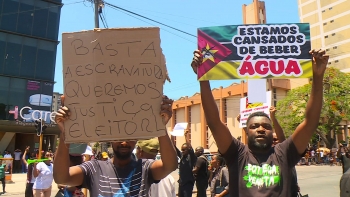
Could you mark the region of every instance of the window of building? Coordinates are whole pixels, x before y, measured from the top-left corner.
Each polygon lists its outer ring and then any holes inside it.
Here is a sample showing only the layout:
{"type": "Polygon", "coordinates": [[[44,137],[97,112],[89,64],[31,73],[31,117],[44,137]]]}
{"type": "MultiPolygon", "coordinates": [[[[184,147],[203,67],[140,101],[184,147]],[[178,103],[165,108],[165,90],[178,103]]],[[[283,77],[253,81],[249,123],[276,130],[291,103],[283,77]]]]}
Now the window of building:
{"type": "Polygon", "coordinates": [[[4,63],[6,56],[5,51],[6,53],[6,34],[1,32],[0,33],[0,74],[3,74],[4,66],[5,63],[4,63]]]}
{"type": "Polygon", "coordinates": [[[55,54],[56,52],[56,43],[40,40],[38,44],[37,56],[35,72],[35,78],[38,78],[46,80],[52,80],[53,82],[54,76],[55,54]]]}
{"type": "Polygon", "coordinates": [[[332,23],[335,21],[333,20],[329,21],[332,23]]]}
{"type": "Polygon", "coordinates": [[[206,142],[205,146],[207,146],[204,148],[208,149],[210,145],[209,142],[210,135],[209,137],[209,130],[208,132],[209,129],[207,124],[206,126],[206,142]]]}
{"type": "Polygon", "coordinates": [[[226,122],[223,122],[227,124],[227,99],[225,98],[223,99],[224,111],[224,121],[226,122]]]}
{"type": "Polygon", "coordinates": [[[275,88],[273,88],[273,98],[276,99],[277,99],[277,89],[275,88]]]}
{"type": "Polygon", "coordinates": [[[332,33],[332,36],[335,36],[336,34],[337,33],[332,33]]]}
{"type": "Polygon", "coordinates": [[[324,38],[328,38],[328,34],[327,36],[324,36],[324,38]]]}
{"type": "Polygon", "coordinates": [[[326,51],[329,51],[331,49],[327,48],[326,51]]]}
{"type": "Polygon", "coordinates": [[[10,84],[10,79],[11,78],[7,77],[0,76],[0,120],[5,120],[7,116],[8,108],[7,109],[8,100],[8,96],[10,84]]]}
{"type": "Polygon", "coordinates": [[[323,13],[327,10],[322,10],[322,14],[323,13]]]}
{"type": "Polygon", "coordinates": [[[48,9],[44,9],[48,7],[49,7],[49,3],[42,1],[37,1],[35,8],[34,15],[33,28],[32,35],[45,38],[46,37],[48,20],[48,9]]]}
{"type": "Polygon", "coordinates": [[[331,63],[332,62],[328,62],[329,66],[331,63]]]}
{"type": "Polygon", "coordinates": [[[59,12],[61,8],[57,6],[53,7],[50,7],[49,11],[49,15],[47,29],[47,36],[45,36],[49,39],[56,40],[58,39],[58,33],[59,19],[59,12]]]}
{"type": "MultiPolygon", "coordinates": [[[[172,115],[174,119],[174,123],[176,126],[177,120],[177,114],[176,116],[177,112],[176,114],[176,109],[173,110],[173,115],[172,115]]],[[[172,136],[173,144],[176,145],[176,136],[172,136]]]]}
{"type": "MultiPolygon", "coordinates": [[[[26,81],[28,80],[16,78],[11,78],[10,81],[10,86],[9,90],[8,101],[9,109],[11,109],[15,106],[23,106],[27,103],[25,103],[26,95],[26,81]]],[[[13,117],[12,117],[8,119],[13,119],[13,117]]],[[[29,100],[28,97],[27,99],[29,100]]]]}
{"type": "Polygon", "coordinates": [[[5,55],[4,68],[4,74],[6,75],[10,75],[17,76],[19,75],[21,56],[22,56],[21,51],[22,53],[22,48],[21,39],[17,36],[9,34],[7,34],[7,42],[5,55]]]}
{"type": "Polygon", "coordinates": [[[37,40],[30,38],[24,38],[23,42],[22,55],[21,61],[20,76],[23,77],[35,79],[35,69],[37,53],[37,40]]]}
{"type": "Polygon", "coordinates": [[[338,63],[339,61],[340,60],[335,60],[335,63],[338,63]]]}
{"type": "Polygon", "coordinates": [[[337,49],[337,46],[334,46],[333,49],[337,49]]]}
{"type": "Polygon", "coordinates": [[[332,10],[332,7],[330,7],[329,10],[332,10]]]}
{"type": "Polygon", "coordinates": [[[0,25],[1,29],[14,32],[16,31],[16,27],[18,14],[19,6],[19,2],[14,0],[8,0],[4,2],[3,1],[3,6],[1,20],[0,25]]]}
{"type": "Polygon", "coordinates": [[[327,25],[327,23],[323,23],[323,25],[327,25]]]}
{"type": "Polygon", "coordinates": [[[32,34],[32,30],[34,14],[34,1],[32,0],[25,0],[27,1],[22,1],[19,8],[19,13],[17,25],[17,32],[20,33],[30,35],[32,34]]]}

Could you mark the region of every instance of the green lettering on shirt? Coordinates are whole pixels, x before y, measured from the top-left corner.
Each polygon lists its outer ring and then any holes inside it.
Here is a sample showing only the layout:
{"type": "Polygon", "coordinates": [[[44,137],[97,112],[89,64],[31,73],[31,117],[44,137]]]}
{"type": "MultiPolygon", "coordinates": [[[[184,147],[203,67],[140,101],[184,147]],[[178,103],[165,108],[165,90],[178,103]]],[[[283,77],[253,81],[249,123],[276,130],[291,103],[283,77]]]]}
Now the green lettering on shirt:
{"type": "Polygon", "coordinates": [[[247,182],[246,185],[247,188],[252,188],[250,187],[257,186],[258,188],[265,187],[263,186],[268,187],[272,185],[278,184],[280,181],[280,172],[279,167],[275,165],[271,166],[268,164],[264,164],[261,166],[254,165],[250,164],[249,163],[246,167],[245,165],[245,171],[246,169],[247,173],[243,178],[243,180],[247,182]]]}

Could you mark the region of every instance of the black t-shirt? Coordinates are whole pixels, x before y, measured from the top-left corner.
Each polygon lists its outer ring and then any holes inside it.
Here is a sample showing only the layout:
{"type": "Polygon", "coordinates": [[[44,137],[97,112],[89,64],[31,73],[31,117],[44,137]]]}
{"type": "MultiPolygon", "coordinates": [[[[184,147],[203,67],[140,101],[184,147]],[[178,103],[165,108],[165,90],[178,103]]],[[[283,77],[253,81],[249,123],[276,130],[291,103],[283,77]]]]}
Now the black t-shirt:
{"type": "Polygon", "coordinates": [[[179,183],[182,184],[187,184],[185,183],[190,182],[194,183],[194,178],[192,170],[196,162],[196,157],[192,148],[189,148],[188,152],[190,153],[186,156],[182,156],[181,152],[177,149],[178,156],[182,159],[180,159],[179,172],[179,179],[180,179],[179,183]]]}
{"type": "Polygon", "coordinates": [[[343,173],[345,173],[350,167],[350,159],[345,156],[347,155],[340,155],[342,156],[338,159],[340,159],[342,163],[343,173]]]}
{"type": "Polygon", "coordinates": [[[298,197],[298,188],[297,173],[295,168],[296,167],[292,168],[292,181],[291,185],[292,189],[292,197],[298,197]]]}
{"type": "Polygon", "coordinates": [[[199,180],[203,180],[207,179],[207,175],[208,163],[206,159],[202,157],[206,157],[205,156],[201,156],[197,158],[197,161],[195,166],[199,169],[197,173],[196,179],[199,180]]]}
{"type": "Polygon", "coordinates": [[[249,148],[237,140],[233,138],[231,145],[224,155],[229,171],[229,188],[230,196],[239,197],[290,197],[292,196],[293,172],[292,170],[300,159],[300,157],[294,144],[291,137],[271,148],[266,161],[259,162],[255,155],[251,152],[249,148]]]}

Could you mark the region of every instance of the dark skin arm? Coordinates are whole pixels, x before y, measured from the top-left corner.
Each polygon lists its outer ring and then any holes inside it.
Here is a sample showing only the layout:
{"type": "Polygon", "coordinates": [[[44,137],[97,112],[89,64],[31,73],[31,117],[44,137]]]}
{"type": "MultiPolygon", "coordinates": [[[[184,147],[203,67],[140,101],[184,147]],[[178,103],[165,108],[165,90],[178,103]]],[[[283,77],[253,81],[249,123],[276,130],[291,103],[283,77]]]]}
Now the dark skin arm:
{"type": "MultiPolygon", "coordinates": [[[[158,137],[159,142],[160,146],[160,154],[162,155],[161,160],[157,160],[152,164],[151,169],[154,180],[160,180],[162,179],[172,172],[177,169],[178,165],[177,158],[177,154],[175,150],[174,146],[167,133],[167,131],[164,136],[158,137]]],[[[168,99],[165,95],[163,99],[161,115],[163,117],[163,121],[164,125],[165,126],[170,119],[172,115],[172,106],[173,100],[168,99]]]]}
{"type": "Polygon", "coordinates": [[[58,111],[55,117],[55,121],[57,125],[61,132],[60,134],[59,143],[58,147],[56,151],[56,157],[54,161],[53,171],[53,175],[54,179],[57,184],[67,185],[71,185],[75,186],[82,185],[84,177],[83,172],[80,167],[76,166],[70,167],[69,148],[68,150],[69,144],[65,144],[64,138],[65,140],[64,121],[68,119],[70,112],[68,108],[64,106],[65,97],[61,95],[61,101],[62,107],[58,111]]]}
{"type": "MultiPolygon", "coordinates": [[[[200,88],[202,104],[208,126],[210,129],[216,142],[221,142],[217,144],[218,148],[222,154],[225,154],[231,144],[233,137],[229,130],[226,126],[220,119],[219,112],[214,98],[212,94],[210,85],[209,81],[200,81],[200,88]]],[[[194,53],[194,57],[191,66],[196,74],[199,67],[202,63],[203,59],[201,52],[197,49],[194,53]]]]}
{"type": "MultiPolygon", "coordinates": [[[[286,139],[282,128],[279,123],[275,116],[275,112],[277,111],[275,107],[271,106],[273,107],[270,107],[270,114],[271,120],[273,124],[274,130],[279,141],[280,142],[282,142],[286,139]]],[[[238,115],[236,119],[237,119],[238,122],[240,122],[240,115],[238,115]]],[[[247,127],[244,127],[245,132],[247,132],[247,127]]]]}
{"type": "Polygon", "coordinates": [[[298,126],[292,136],[293,142],[297,150],[300,155],[304,152],[313,134],[316,130],[318,126],[320,117],[323,99],[323,78],[328,62],[329,56],[325,54],[325,50],[317,50],[319,51],[312,50],[310,53],[313,59],[313,63],[312,67],[313,71],[313,77],[311,93],[306,107],[305,118],[303,122],[298,126]]]}
{"type": "Polygon", "coordinates": [[[184,134],[187,146],[189,149],[192,149],[191,142],[190,144],[189,132],[187,129],[184,134]]]}
{"type": "Polygon", "coordinates": [[[198,171],[199,171],[200,165],[199,161],[201,160],[197,159],[196,165],[194,167],[192,171],[193,174],[196,175],[197,175],[198,171]]]}
{"type": "Polygon", "coordinates": [[[274,130],[279,141],[279,142],[283,142],[286,138],[284,134],[283,130],[275,116],[276,111],[277,111],[275,107],[271,106],[269,112],[270,110],[270,117],[272,121],[274,130]]]}
{"type": "MultiPolygon", "coordinates": [[[[67,107],[61,107],[61,108],[56,115],[55,120],[58,126],[61,131],[60,140],[56,155],[56,159],[54,161],[54,167],[53,174],[55,182],[59,184],[74,186],[82,185],[84,178],[83,172],[81,168],[77,166],[70,167],[69,152],[68,145],[64,143],[64,121],[68,119],[70,112],[67,107]]],[[[169,174],[177,168],[177,161],[176,152],[169,137],[167,133],[165,133],[164,136],[158,137],[158,139],[160,146],[160,154],[163,154],[162,159],[154,162],[150,167],[152,175],[155,180],[160,180],[169,174]]],[[[160,115],[162,116],[163,121],[164,125],[170,120],[171,116],[171,108],[173,101],[169,99],[165,96],[163,96],[160,115]]],[[[64,96],[62,96],[61,99],[62,106],[64,106],[64,96]]]]}
{"type": "Polygon", "coordinates": [[[24,153],[22,157],[22,161],[26,166],[27,164],[27,162],[25,158],[27,153],[28,151],[29,153],[29,148],[31,147],[27,146],[27,148],[26,148],[24,153]]]}

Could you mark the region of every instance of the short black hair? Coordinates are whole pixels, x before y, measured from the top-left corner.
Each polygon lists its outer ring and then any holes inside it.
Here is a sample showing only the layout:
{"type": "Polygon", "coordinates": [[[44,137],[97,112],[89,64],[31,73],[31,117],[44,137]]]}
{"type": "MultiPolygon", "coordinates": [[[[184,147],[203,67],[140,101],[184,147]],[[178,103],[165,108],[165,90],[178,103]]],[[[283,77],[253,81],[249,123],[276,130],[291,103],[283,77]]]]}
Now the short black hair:
{"type": "Polygon", "coordinates": [[[220,162],[220,166],[225,166],[226,164],[224,163],[226,163],[224,159],[221,154],[216,154],[215,157],[216,155],[216,160],[220,162]]]}
{"type": "Polygon", "coordinates": [[[248,127],[248,124],[251,118],[258,116],[266,117],[267,118],[271,121],[270,117],[265,113],[260,111],[256,112],[255,112],[251,114],[250,114],[247,120],[246,124],[248,127]]]}

